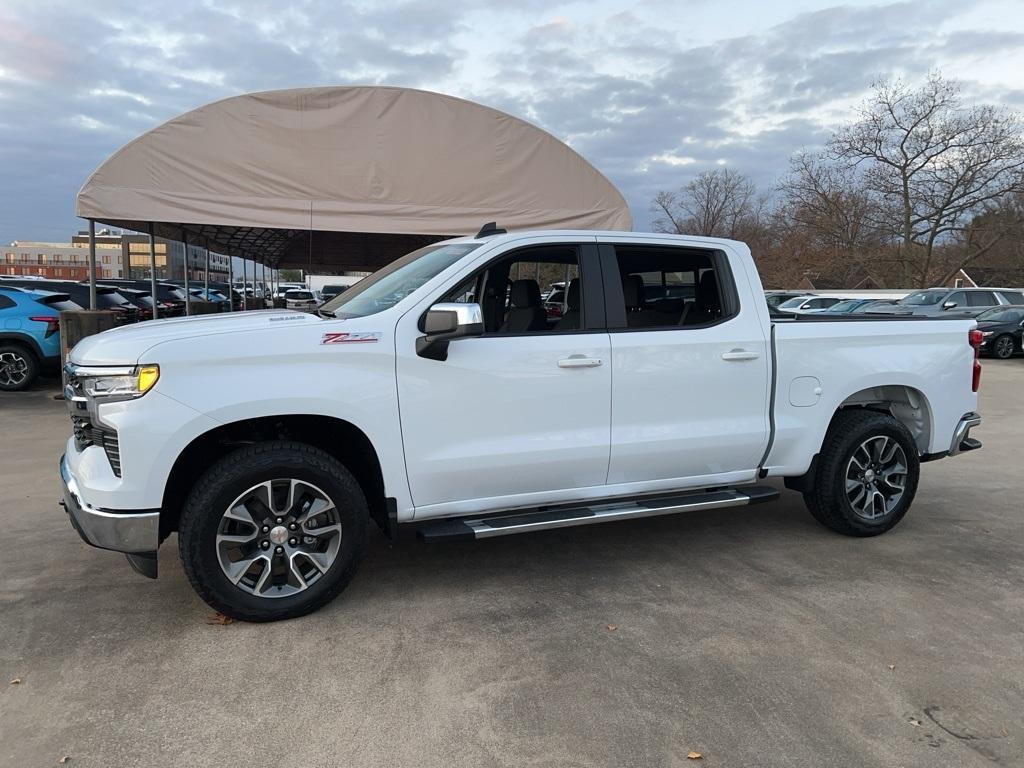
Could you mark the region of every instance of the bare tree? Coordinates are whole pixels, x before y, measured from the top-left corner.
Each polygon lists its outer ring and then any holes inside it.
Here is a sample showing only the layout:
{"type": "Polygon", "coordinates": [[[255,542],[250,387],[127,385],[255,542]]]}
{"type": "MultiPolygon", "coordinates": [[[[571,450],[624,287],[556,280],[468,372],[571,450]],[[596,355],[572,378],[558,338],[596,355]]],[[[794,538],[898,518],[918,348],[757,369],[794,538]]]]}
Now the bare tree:
{"type": "Polygon", "coordinates": [[[757,215],[758,209],[764,203],[757,196],[754,184],[744,174],[728,169],[716,169],[701,173],[678,192],[660,191],[653,201],[653,210],[660,215],[653,223],[657,230],[682,234],[689,234],[735,238],[750,218],[757,215]]]}
{"type": "Polygon", "coordinates": [[[799,151],[792,157],[789,172],[778,187],[781,199],[776,223],[790,251],[790,256],[802,262],[808,270],[827,275],[843,285],[878,264],[885,250],[887,234],[877,226],[878,211],[875,202],[851,169],[822,157],[799,151]]]}
{"type": "Polygon", "coordinates": [[[933,73],[921,87],[914,90],[901,81],[876,83],[871,96],[862,108],[859,120],[835,134],[828,149],[832,159],[854,173],[872,199],[878,227],[886,230],[895,238],[904,282],[924,286],[959,270],[992,244],[987,238],[983,243],[967,233],[973,219],[999,208],[1003,200],[1024,187],[1024,148],[1019,117],[992,106],[963,107],[958,86],[933,73]],[[956,265],[936,263],[936,254],[950,252],[944,246],[959,240],[966,244],[956,265]]]}
{"type": "Polygon", "coordinates": [[[877,226],[878,212],[870,194],[861,186],[853,173],[841,166],[823,161],[818,157],[800,151],[791,160],[790,172],[780,186],[785,211],[795,224],[802,227],[823,247],[839,252],[853,254],[877,248],[883,237],[877,226]]]}

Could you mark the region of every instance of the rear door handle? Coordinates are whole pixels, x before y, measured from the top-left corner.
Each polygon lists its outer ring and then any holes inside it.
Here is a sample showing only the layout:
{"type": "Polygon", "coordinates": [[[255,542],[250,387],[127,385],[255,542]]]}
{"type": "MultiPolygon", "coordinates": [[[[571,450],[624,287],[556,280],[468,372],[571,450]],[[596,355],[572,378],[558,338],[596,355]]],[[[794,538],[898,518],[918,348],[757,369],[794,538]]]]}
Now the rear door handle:
{"type": "Polygon", "coordinates": [[[558,367],[563,368],[585,368],[596,367],[602,365],[602,360],[598,358],[592,358],[581,355],[573,355],[569,357],[558,360],[558,367]]]}
{"type": "Polygon", "coordinates": [[[728,361],[744,361],[757,359],[759,357],[759,353],[740,349],[733,349],[721,355],[722,359],[728,361]]]}

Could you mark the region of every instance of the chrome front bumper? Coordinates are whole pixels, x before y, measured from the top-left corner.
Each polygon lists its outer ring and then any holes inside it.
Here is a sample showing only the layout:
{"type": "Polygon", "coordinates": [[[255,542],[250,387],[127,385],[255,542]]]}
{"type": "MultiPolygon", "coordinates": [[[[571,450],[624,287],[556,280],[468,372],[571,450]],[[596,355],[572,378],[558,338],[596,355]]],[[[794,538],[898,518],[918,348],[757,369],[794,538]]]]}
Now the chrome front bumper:
{"type": "Polygon", "coordinates": [[[60,471],[62,482],[62,505],[69,516],[73,525],[83,540],[96,547],[131,554],[155,555],[159,542],[159,510],[121,511],[112,511],[95,508],[84,503],[76,480],[70,471],[66,457],[61,456],[60,471]]]}

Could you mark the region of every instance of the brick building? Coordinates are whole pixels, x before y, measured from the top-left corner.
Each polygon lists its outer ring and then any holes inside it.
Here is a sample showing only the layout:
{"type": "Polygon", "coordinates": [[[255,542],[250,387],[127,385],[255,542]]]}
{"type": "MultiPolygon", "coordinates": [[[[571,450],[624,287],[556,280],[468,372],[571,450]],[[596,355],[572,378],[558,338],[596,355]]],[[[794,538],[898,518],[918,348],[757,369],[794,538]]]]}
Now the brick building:
{"type": "MultiPolygon", "coordinates": [[[[55,279],[88,280],[89,250],[88,232],[79,232],[72,237],[70,243],[51,243],[31,241],[15,241],[1,249],[0,275],[31,275],[55,279]]],[[[118,233],[102,230],[96,236],[97,278],[129,278],[144,279],[150,276],[149,240],[147,235],[118,233]]],[[[184,279],[185,249],[181,242],[157,238],[155,245],[156,277],[160,279],[184,279]]],[[[189,280],[202,280],[206,262],[206,249],[191,244],[188,249],[189,280]]],[[[228,257],[210,252],[210,279],[225,280],[228,274],[228,257]]]]}

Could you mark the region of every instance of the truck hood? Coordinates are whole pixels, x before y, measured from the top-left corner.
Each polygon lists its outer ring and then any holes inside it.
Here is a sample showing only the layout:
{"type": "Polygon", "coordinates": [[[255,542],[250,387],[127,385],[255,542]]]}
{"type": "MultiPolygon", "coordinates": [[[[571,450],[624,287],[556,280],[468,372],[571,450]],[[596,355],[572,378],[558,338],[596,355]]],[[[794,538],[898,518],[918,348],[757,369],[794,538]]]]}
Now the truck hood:
{"type": "Polygon", "coordinates": [[[109,330],[83,339],[74,346],[68,357],[74,364],[99,365],[135,365],[147,350],[160,343],[167,341],[303,324],[324,322],[318,317],[309,313],[286,310],[262,310],[204,315],[142,322],[109,330]]]}

